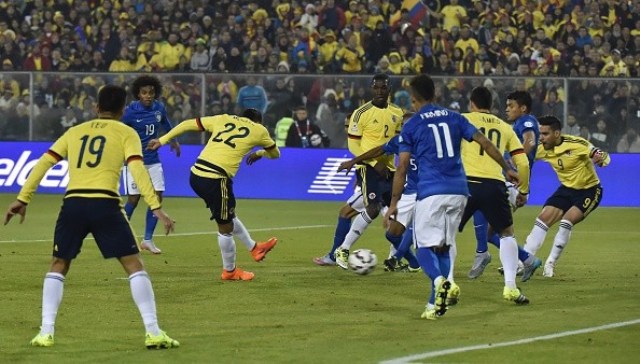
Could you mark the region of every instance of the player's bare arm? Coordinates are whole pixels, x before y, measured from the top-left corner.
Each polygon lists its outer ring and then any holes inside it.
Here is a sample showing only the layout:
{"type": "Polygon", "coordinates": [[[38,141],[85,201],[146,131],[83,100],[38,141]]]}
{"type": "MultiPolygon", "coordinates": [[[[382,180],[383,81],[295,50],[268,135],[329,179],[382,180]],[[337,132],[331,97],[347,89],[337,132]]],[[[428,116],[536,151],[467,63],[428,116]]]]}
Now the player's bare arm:
{"type": "Polygon", "coordinates": [[[535,133],[531,130],[530,130],[523,133],[523,138],[522,142],[524,151],[526,155],[529,155],[533,150],[537,148],[537,142],[535,138],[535,133]]]}
{"type": "Polygon", "coordinates": [[[172,140],[170,143],[170,150],[176,154],[176,157],[180,157],[181,153],[181,147],[178,141],[176,140],[172,140]]]}
{"type": "MultiPolygon", "coordinates": [[[[147,147],[148,150],[158,150],[162,145],[159,140],[160,139],[153,139],[148,142],[147,147]]],[[[177,154],[179,155],[179,151],[177,154]]],[[[179,150],[179,147],[178,148],[179,150]]]]}
{"type": "Polygon", "coordinates": [[[355,164],[360,163],[366,160],[375,158],[384,154],[383,149],[384,145],[379,146],[374,148],[370,150],[359,156],[355,157],[348,161],[341,163],[337,171],[339,172],[345,169],[347,175],[355,164]]]}
{"type": "Polygon", "coordinates": [[[26,215],[27,205],[19,200],[16,200],[10,204],[5,215],[4,225],[7,225],[9,222],[16,214],[21,216],[20,220],[20,224],[22,224],[24,220],[26,215]]]}
{"type": "Polygon", "coordinates": [[[165,235],[169,235],[170,233],[174,231],[175,225],[175,221],[161,209],[156,209],[152,211],[155,217],[160,221],[161,221],[165,229],[165,235]]]}
{"type": "Polygon", "coordinates": [[[392,187],[392,193],[390,205],[384,217],[383,223],[385,227],[389,227],[389,220],[393,217],[397,216],[397,204],[402,195],[406,179],[407,170],[409,165],[411,153],[407,152],[403,152],[399,154],[398,165],[397,163],[396,172],[394,176],[392,187]]]}
{"type": "Polygon", "coordinates": [[[481,145],[485,152],[501,166],[505,172],[506,179],[514,184],[519,185],[519,177],[517,172],[510,168],[508,164],[500,152],[486,136],[480,132],[476,132],[473,136],[473,140],[481,145]]]}

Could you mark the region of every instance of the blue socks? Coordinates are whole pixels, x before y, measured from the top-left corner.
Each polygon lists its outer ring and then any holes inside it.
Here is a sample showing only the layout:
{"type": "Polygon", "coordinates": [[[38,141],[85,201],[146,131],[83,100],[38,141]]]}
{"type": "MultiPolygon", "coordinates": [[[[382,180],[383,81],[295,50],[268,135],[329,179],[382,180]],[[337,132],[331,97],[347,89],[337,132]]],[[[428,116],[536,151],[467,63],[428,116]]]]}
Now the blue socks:
{"type": "Polygon", "coordinates": [[[385,236],[390,243],[396,248],[396,252],[394,256],[398,261],[402,258],[404,258],[408,261],[410,268],[419,268],[420,265],[417,259],[413,253],[409,248],[412,241],[412,231],[406,229],[402,236],[398,236],[392,235],[387,231],[385,236]]]}
{"type": "Polygon", "coordinates": [[[130,220],[133,213],[136,207],[128,202],[126,202],[124,208],[126,215],[128,220],[130,220]]]}
{"type": "Polygon", "coordinates": [[[483,214],[478,210],[473,214],[473,219],[476,238],[477,243],[476,252],[481,253],[486,252],[488,249],[487,241],[488,235],[488,223],[483,214]]]}
{"type": "Polygon", "coordinates": [[[157,219],[149,207],[147,210],[146,219],[145,230],[144,239],[147,240],[152,240],[153,236],[157,223],[157,219]]]}
{"type": "Polygon", "coordinates": [[[334,238],[333,246],[329,254],[331,259],[335,261],[335,257],[334,253],[337,248],[342,244],[351,227],[351,219],[339,216],[335,231],[334,238]]]}
{"type": "Polygon", "coordinates": [[[431,304],[435,304],[435,287],[434,283],[436,278],[440,276],[447,277],[450,269],[450,259],[448,251],[443,253],[437,254],[430,248],[417,248],[417,258],[420,263],[420,265],[425,273],[431,280],[431,294],[428,302],[431,304]]]}

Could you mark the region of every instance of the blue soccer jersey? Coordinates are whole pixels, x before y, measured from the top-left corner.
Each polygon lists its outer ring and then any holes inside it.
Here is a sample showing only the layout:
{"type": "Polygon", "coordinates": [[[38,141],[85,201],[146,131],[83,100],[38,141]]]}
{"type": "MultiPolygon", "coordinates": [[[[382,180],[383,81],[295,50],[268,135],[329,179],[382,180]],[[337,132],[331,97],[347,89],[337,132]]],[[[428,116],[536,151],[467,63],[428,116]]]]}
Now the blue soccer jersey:
{"type": "Polygon", "coordinates": [[[535,141],[536,145],[527,156],[529,163],[530,168],[532,168],[536,153],[540,135],[539,130],[539,124],[537,119],[533,115],[529,114],[525,114],[516,120],[513,125],[514,130],[521,143],[524,143],[523,137],[524,133],[529,131],[533,131],[535,135],[535,141]]]}
{"type": "Polygon", "coordinates": [[[409,152],[414,155],[417,162],[418,170],[417,199],[421,200],[429,196],[446,194],[459,195],[468,195],[467,179],[462,164],[460,151],[462,139],[470,141],[478,130],[464,117],[458,113],[433,104],[424,106],[405,123],[400,136],[400,152],[409,152]]]}
{"type": "MultiPolygon", "coordinates": [[[[418,168],[415,159],[412,154],[410,160],[410,164],[409,168],[407,172],[407,178],[403,193],[406,194],[413,194],[417,193],[418,168]]],[[[387,154],[399,154],[399,145],[400,135],[396,135],[386,143],[383,147],[383,151],[387,154]]]]}
{"type": "Polygon", "coordinates": [[[173,128],[167,116],[167,112],[165,106],[160,102],[155,99],[153,103],[150,107],[146,107],[139,101],[133,101],[125,110],[122,120],[125,124],[133,128],[139,136],[142,143],[144,165],[160,163],[158,151],[147,150],[147,145],[150,140],[158,138],[159,134],[158,127],[161,126],[167,132],[173,128]]]}

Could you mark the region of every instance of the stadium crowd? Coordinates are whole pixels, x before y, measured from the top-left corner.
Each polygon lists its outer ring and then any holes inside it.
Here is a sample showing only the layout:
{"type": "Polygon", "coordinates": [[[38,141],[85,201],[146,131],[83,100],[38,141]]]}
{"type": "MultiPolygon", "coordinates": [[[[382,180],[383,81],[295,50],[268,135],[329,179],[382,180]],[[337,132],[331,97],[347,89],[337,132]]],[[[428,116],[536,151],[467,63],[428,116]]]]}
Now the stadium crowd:
{"type": "Polygon", "coordinates": [[[506,93],[518,88],[529,91],[534,99],[534,115],[553,114],[566,121],[566,131],[586,137],[605,150],[640,153],[640,81],[640,1],[584,0],[459,0],[425,1],[427,12],[416,11],[419,1],[383,0],[342,0],[304,1],[279,0],[159,1],[114,0],[0,0],[0,57],[3,73],[0,83],[0,139],[27,139],[29,135],[28,121],[34,119],[33,139],[52,140],[69,127],[90,117],[98,88],[107,82],[125,83],[133,77],[121,73],[166,72],[164,99],[174,122],[204,113],[235,112],[250,105],[265,112],[268,127],[276,133],[278,120],[291,116],[292,110],[304,103],[310,115],[332,138],[330,147],[345,147],[347,138],[340,134],[344,116],[369,99],[366,76],[378,71],[394,76],[394,102],[407,108],[409,95],[402,87],[407,74],[429,73],[438,81],[438,103],[465,112],[471,87],[482,83],[494,90],[498,111],[501,115],[506,93]],[[38,71],[31,88],[29,75],[9,71],[38,71]],[[103,72],[99,74],[75,75],[84,72],[103,72]]]}

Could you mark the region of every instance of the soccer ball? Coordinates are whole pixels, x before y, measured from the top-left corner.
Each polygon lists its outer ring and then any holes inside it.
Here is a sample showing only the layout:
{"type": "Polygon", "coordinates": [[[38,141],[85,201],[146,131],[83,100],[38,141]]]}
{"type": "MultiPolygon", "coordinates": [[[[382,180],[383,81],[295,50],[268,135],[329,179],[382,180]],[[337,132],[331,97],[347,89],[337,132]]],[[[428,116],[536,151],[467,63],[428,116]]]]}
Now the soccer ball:
{"type": "Polygon", "coordinates": [[[377,262],[377,257],[371,250],[367,249],[358,249],[349,254],[348,263],[350,269],[357,274],[362,275],[366,275],[370,273],[375,269],[377,262]]]}

